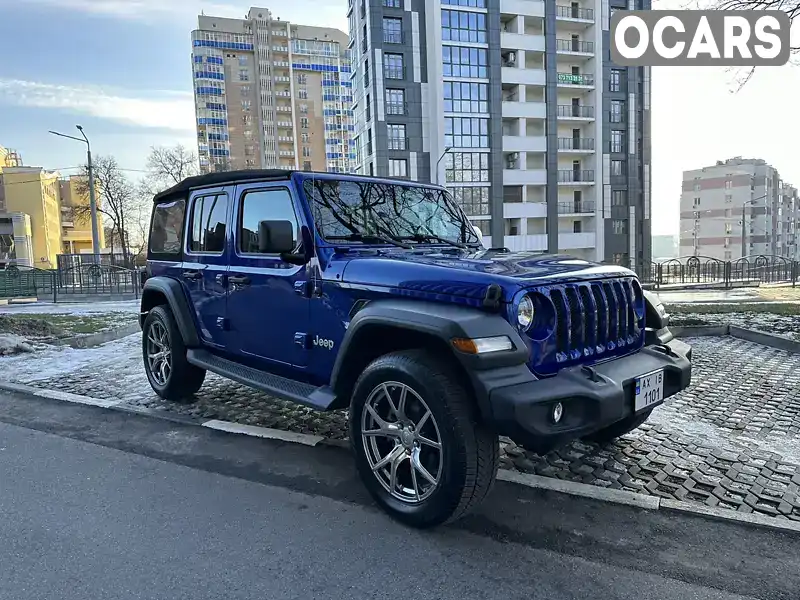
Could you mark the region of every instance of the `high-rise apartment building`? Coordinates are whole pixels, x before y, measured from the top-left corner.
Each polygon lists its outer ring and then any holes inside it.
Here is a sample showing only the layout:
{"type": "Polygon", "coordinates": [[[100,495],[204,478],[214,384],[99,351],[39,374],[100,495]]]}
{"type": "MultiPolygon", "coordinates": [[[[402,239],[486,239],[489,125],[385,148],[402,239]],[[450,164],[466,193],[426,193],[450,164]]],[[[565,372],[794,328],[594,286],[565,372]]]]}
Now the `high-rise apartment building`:
{"type": "Polygon", "coordinates": [[[351,143],[353,128],[348,36],[338,29],[297,25],[273,17],[268,9],[252,7],[244,20],[200,15],[198,19],[198,29],[192,32],[194,89],[200,167],[203,172],[250,168],[285,168],[350,173],[356,155],[351,143]]]}
{"type": "Polygon", "coordinates": [[[782,180],[778,171],[763,160],[735,157],[700,169],[684,171],[680,207],[680,247],[682,256],[705,256],[726,260],[735,260],[744,256],[775,255],[798,259],[797,237],[800,220],[800,202],[796,188],[782,180]]]}
{"type": "Polygon", "coordinates": [[[491,245],[520,250],[563,252],[591,259],[616,262],[634,267],[650,260],[650,95],[649,68],[621,68],[609,62],[609,16],[614,9],[650,9],[650,0],[578,0],[350,0],[348,11],[356,130],[357,172],[445,184],[491,245]]]}

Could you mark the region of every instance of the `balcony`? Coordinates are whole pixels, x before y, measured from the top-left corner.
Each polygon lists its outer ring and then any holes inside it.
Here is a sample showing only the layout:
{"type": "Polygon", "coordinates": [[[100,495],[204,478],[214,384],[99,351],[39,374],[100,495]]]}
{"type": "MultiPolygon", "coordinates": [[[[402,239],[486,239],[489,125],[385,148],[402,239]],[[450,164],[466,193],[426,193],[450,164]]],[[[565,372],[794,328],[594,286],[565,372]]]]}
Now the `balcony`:
{"type": "Polygon", "coordinates": [[[573,201],[571,202],[559,202],[557,206],[559,215],[571,215],[594,214],[595,210],[595,201],[573,201]]]}
{"type": "Polygon", "coordinates": [[[501,70],[501,79],[504,84],[516,84],[542,86],[546,86],[546,75],[544,69],[526,69],[504,66],[501,70]]]}
{"type": "Polygon", "coordinates": [[[512,203],[503,203],[503,214],[504,218],[546,218],[547,214],[547,204],[540,202],[516,202],[512,203]]]}
{"type": "Polygon", "coordinates": [[[560,54],[586,56],[594,56],[594,43],[575,39],[556,39],[556,51],[560,54]]]}
{"type": "Polygon", "coordinates": [[[279,152],[279,156],[284,157],[292,157],[294,156],[294,152],[289,150],[280,150],[279,152]]]}
{"type": "Polygon", "coordinates": [[[500,0],[500,10],[501,14],[520,15],[535,17],[545,17],[544,0],[500,0]]]}
{"type": "Polygon", "coordinates": [[[290,83],[291,79],[287,76],[277,76],[273,77],[274,82],[283,83],[290,83]]]}
{"type": "Polygon", "coordinates": [[[558,151],[580,153],[594,152],[595,148],[595,142],[594,138],[558,138],[558,151]]]}
{"type": "Polygon", "coordinates": [[[74,222],[72,221],[68,221],[62,220],[61,225],[62,227],[67,228],[73,228],[74,226],[74,222]]]}
{"type": "Polygon", "coordinates": [[[547,173],[545,169],[503,169],[503,184],[508,186],[517,185],[546,185],[547,181],[547,173]]]}
{"type": "Polygon", "coordinates": [[[388,102],[385,104],[386,114],[389,115],[398,115],[402,116],[407,114],[407,103],[403,102],[388,102]]]}
{"type": "Polygon", "coordinates": [[[569,87],[586,89],[590,89],[594,88],[594,76],[590,74],[558,73],[557,83],[559,87],[569,87]]]}
{"type": "Polygon", "coordinates": [[[291,93],[290,91],[282,90],[278,90],[280,91],[275,91],[275,95],[281,97],[291,97],[291,93]]]}
{"type": "Polygon", "coordinates": [[[529,102],[507,101],[502,101],[502,116],[512,118],[528,118],[545,119],[547,110],[545,102],[529,102]]]}
{"type": "Polygon", "coordinates": [[[595,183],[595,175],[593,170],[558,170],[558,184],[575,185],[580,185],[584,184],[591,185],[595,183]]]}
{"type": "Polygon", "coordinates": [[[557,105],[557,115],[558,119],[578,121],[592,121],[595,117],[595,110],[594,106],[582,105],[557,105]]]}
{"type": "Polygon", "coordinates": [[[594,10],[564,5],[556,5],[556,19],[573,23],[587,25],[594,23],[594,10]]]}
{"type": "Polygon", "coordinates": [[[276,111],[281,112],[292,112],[292,107],[288,105],[280,105],[275,107],[276,111]]]}
{"type": "Polygon", "coordinates": [[[545,39],[543,35],[531,35],[505,32],[501,32],[501,38],[500,40],[502,49],[525,50],[545,52],[545,39]]]}
{"type": "Polygon", "coordinates": [[[277,127],[280,128],[289,129],[293,129],[293,125],[292,122],[286,121],[278,121],[277,123],[277,127]]]}
{"type": "Polygon", "coordinates": [[[596,232],[581,232],[579,233],[559,233],[558,237],[560,250],[567,250],[593,248],[596,246],[596,232]]]}
{"type": "Polygon", "coordinates": [[[278,136],[278,141],[284,143],[293,143],[294,139],[293,136],[278,136]]]}
{"type": "MultiPolygon", "coordinates": [[[[529,234],[527,235],[510,235],[504,236],[504,246],[508,248],[513,252],[529,250],[530,251],[547,251],[547,234],[529,234]]],[[[596,247],[596,236],[595,232],[571,233],[563,232],[558,233],[558,240],[559,250],[569,250],[591,248],[596,247]]]]}
{"type": "Polygon", "coordinates": [[[538,136],[517,136],[503,135],[502,142],[502,149],[506,152],[546,152],[546,139],[544,135],[538,136]]]}

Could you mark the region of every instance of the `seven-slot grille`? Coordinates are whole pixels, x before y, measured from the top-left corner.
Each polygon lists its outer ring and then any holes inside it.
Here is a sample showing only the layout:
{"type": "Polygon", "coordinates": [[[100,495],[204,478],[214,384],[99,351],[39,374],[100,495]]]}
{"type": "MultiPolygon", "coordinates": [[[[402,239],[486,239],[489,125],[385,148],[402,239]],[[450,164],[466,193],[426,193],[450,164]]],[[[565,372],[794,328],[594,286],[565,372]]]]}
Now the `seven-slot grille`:
{"type": "Polygon", "coordinates": [[[555,308],[555,326],[554,337],[560,360],[576,359],[635,343],[639,338],[639,329],[635,306],[636,295],[632,278],[570,284],[551,289],[549,293],[555,308]]]}

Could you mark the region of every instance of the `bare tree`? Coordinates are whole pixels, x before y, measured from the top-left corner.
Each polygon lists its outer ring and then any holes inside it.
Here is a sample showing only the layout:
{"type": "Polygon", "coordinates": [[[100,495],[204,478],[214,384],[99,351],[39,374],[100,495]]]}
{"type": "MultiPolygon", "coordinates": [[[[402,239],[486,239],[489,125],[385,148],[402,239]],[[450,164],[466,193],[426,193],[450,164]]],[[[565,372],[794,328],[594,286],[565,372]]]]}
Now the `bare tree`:
{"type": "Polygon", "coordinates": [[[146,165],[149,179],[167,187],[177,184],[187,177],[198,174],[198,165],[197,156],[181,144],[170,147],[152,147],[146,165]]]}
{"type": "MultiPolygon", "coordinates": [[[[800,0],[713,0],[700,2],[693,0],[698,4],[697,8],[710,8],[727,11],[734,10],[780,10],[786,13],[793,25],[796,17],[800,16],[800,0]]],[[[757,67],[747,67],[739,70],[740,75],[737,78],[737,92],[750,81],[757,67]]],[[[791,46],[791,51],[793,55],[797,55],[800,51],[800,46],[791,46]]]]}
{"type": "MultiPolygon", "coordinates": [[[[97,211],[102,214],[106,226],[110,231],[110,240],[112,251],[115,243],[120,243],[124,264],[130,265],[129,229],[134,224],[139,213],[140,197],[134,185],[129,181],[113,156],[98,156],[94,158],[93,165],[97,202],[97,211]]],[[[78,192],[82,195],[88,195],[89,186],[88,167],[84,166],[82,172],[83,177],[78,185],[78,192]]],[[[76,214],[89,215],[90,208],[86,205],[79,205],[74,208],[76,214]]]]}

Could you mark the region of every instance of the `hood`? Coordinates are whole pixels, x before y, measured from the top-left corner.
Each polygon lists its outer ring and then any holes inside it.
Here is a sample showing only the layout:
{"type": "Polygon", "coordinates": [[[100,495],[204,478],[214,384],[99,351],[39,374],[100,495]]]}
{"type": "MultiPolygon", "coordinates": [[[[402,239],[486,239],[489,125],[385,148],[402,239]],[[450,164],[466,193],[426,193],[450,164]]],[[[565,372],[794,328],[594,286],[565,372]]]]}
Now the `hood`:
{"type": "Polygon", "coordinates": [[[509,253],[491,250],[470,251],[437,248],[413,251],[397,249],[384,252],[351,252],[335,255],[334,260],[347,260],[342,278],[345,282],[460,295],[482,298],[487,284],[498,283],[503,287],[506,300],[520,288],[556,283],[635,275],[629,270],[615,265],[602,265],[564,255],[544,255],[532,252],[509,253]]]}

